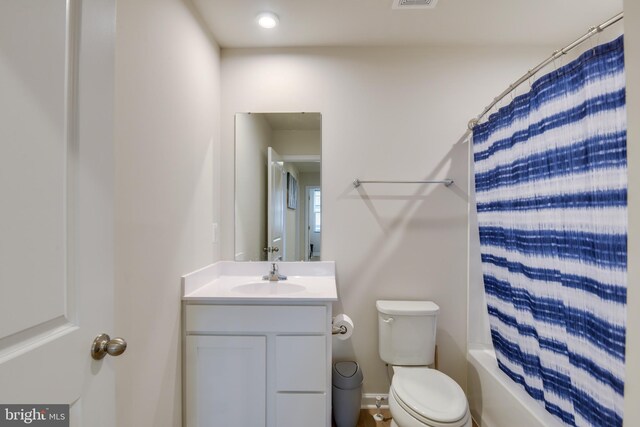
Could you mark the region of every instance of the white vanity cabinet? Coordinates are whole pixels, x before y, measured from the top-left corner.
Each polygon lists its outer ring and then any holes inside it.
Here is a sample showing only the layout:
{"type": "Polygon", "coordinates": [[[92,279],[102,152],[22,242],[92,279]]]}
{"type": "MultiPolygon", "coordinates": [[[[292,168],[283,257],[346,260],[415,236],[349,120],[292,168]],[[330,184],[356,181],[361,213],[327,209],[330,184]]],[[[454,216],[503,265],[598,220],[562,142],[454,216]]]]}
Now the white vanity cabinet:
{"type": "Polygon", "coordinates": [[[244,304],[232,303],[185,301],[183,307],[185,376],[184,383],[185,427],[329,427],[331,422],[331,303],[326,301],[319,302],[276,301],[244,304]]]}

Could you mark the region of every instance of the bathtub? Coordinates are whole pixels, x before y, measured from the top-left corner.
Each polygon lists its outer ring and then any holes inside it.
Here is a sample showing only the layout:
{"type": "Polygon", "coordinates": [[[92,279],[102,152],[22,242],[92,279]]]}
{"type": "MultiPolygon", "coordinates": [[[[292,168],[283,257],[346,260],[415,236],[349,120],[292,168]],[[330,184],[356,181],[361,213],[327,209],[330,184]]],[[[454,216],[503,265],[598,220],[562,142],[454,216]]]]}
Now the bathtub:
{"type": "Polygon", "coordinates": [[[480,427],[563,427],[564,425],[545,410],[540,403],[531,398],[519,385],[513,382],[498,368],[495,355],[492,349],[480,348],[471,348],[468,353],[468,372],[467,377],[468,398],[472,416],[480,427]]]}

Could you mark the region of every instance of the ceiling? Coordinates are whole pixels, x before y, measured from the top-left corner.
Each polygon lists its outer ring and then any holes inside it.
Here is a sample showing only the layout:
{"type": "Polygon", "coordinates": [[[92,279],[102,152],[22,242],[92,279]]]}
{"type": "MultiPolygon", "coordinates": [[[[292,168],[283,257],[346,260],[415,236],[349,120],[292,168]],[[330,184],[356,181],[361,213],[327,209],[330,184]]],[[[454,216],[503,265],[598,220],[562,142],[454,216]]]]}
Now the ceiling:
{"type": "Polygon", "coordinates": [[[391,10],[391,0],[193,0],[216,40],[222,48],[320,46],[372,46],[485,45],[550,45],[560,47],[586,32],[589,27],[597,25],[623,10],[623,0],[440,0],[434,9],[420,10],[391,10]],[[271,31],[256,26],[255,18],[258,12],[271,11],[280,17],[280,25],[271,31]]]}
{"type": "Polygon", "coordinates": [[[319,161],[317,162],[295,162],[295,165],[299,172],[304,173],[320,173],[321,167],[321,162],[319,161]]]}

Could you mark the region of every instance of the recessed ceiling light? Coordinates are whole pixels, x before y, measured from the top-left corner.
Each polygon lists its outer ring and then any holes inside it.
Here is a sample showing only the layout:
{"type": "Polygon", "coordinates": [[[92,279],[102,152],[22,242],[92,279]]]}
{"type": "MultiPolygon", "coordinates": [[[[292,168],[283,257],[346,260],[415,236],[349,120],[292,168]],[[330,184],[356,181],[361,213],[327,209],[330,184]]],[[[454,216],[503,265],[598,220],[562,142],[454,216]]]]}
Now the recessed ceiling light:
{"type": "Polygon", "coordinates": [[[256,19],[258,24],[262,27],[268,29],[274,28],[278,25],[279,21],[278,17],[276,14],[269,12],[265,12],[259,14],[256,19]]]}

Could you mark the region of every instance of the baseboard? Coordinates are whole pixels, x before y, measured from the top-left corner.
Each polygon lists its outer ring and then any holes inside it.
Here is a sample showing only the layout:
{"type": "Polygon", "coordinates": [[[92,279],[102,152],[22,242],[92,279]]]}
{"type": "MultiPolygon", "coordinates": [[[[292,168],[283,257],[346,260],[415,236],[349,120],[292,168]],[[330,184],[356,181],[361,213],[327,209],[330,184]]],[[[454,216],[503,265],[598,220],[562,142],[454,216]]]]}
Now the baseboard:
{"type": "Polygon", "coordinates": [[[381,407],[386,409],[389,407],[388,402],[388,394],[370,393],[364,393],[362,397],[362,401],[361,408],[366,409],[376,409],[376,398],[379,396],[383,398],[381,407]]]}

